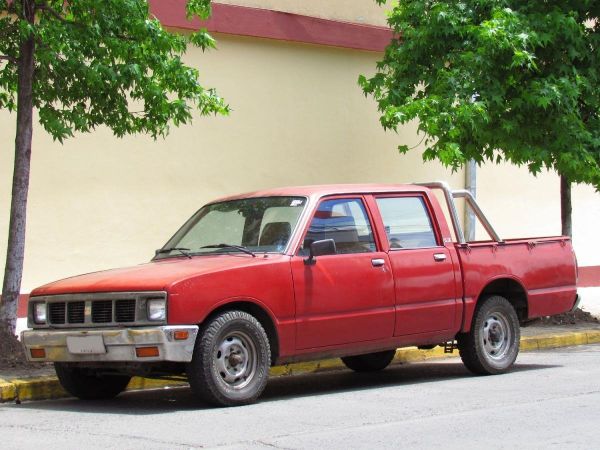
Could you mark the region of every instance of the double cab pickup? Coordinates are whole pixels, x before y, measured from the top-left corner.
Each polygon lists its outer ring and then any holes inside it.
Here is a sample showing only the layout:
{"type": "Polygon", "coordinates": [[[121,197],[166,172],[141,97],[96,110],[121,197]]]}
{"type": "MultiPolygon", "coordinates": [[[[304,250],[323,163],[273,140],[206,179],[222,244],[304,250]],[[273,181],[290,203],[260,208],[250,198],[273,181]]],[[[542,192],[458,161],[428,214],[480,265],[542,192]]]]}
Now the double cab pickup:
{"type": "Polygon", "coordinates": [[[211,404],[230,406],[255,402],[265,388],[271,365],[339,356],[347,367],[358,372],[382,370],[392,362],[397,347],[445,345],[447,350],[457,346],[464,365],[476,374],[499,374],[511,368],[519,352],[520,324],[536,317],[558,314],[575,309],[577,268],[571,240],[564,236],[501,240],[468,191],[453,191],[443,182],[416,185],[334,185],[274,189],[230,197],[209,203],[192,216],[147,264],[72,277],[37,288],[31,294],[28,307],[29,330],[23,332],[22,341],[30,361],[53,361],[60,382],[69,393],[83,399],[111,398],[123,391],[132,376],[159,377],[186,376],[194,394],[211,404]],[[489,240],[466,242],[454,201],[457,197],[464,198],[490,236],[489,240]]]}

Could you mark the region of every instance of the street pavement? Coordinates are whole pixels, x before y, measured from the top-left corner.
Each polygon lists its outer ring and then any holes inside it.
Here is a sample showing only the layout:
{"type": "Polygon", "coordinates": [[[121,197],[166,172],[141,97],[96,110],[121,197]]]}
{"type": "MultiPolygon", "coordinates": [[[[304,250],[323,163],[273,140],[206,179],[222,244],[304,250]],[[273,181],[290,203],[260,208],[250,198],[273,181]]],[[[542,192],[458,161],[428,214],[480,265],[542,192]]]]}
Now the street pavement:
{"type": "Polygon", "coordinates": [[[215,447],[231,449],[306,448],[453,448],[597,448],[600,437],[600,344],[596,344],[520,354],[513,372],[498,376],[479,377],[470,375],[457,358],[393,366],[380,373],[363,375],[344,370],[272,379],[259,404],[235,408],[210,408],[194,400],[188,388],[124,394],[111,401],[88,402],[66,399],[0,405],[0,447],[4,449],[42,448],[47,449],[115,448],[122,449],[165,449],[215,447]]]}

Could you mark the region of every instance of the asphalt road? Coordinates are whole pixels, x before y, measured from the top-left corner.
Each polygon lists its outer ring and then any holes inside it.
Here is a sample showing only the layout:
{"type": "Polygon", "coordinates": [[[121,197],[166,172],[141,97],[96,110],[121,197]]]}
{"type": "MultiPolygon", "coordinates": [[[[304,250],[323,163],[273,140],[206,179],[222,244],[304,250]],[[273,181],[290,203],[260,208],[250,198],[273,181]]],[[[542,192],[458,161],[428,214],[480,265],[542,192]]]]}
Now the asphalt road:
{"type": "Polygon", "coordinates": [[[270,381],[266,392],[259,404],[237,408],[208,408],[193,399],[188,389],[123,394],[113,401],[85,402],[71,399],[0,405],[0,448],[88,449],[93,448],[136,449],[167,449],[213,447],[244,449],[281,448],[459,448],[598,448],[600,439],[600,344],[521,354],[514,370],[505,375],[486,377],[471,376],[456,359],[391,367],[377,374],[359,375],[346,370],[333,372],[275,379],[270,381]]]}

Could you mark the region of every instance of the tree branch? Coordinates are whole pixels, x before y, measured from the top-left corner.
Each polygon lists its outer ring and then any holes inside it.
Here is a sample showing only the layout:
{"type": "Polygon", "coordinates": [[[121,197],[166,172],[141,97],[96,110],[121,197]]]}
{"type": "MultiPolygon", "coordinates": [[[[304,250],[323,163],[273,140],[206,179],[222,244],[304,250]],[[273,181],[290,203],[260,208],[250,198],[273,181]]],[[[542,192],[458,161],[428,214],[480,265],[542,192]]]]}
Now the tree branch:
{"type": "Polygon", "coordinates": [[[49,14],[58,20],[64,23],[73,23],[67,20],[45,2],[42,3],[37,3],[36,6],[36,10],[48,12],[49,14]]]}
{"type": "Polygon", "coordinates": [[[0,60],[5,60],[14,64],[18,63],[17,62],[17,59],[13,57],[6,55],[0,55],[0,60]]]}

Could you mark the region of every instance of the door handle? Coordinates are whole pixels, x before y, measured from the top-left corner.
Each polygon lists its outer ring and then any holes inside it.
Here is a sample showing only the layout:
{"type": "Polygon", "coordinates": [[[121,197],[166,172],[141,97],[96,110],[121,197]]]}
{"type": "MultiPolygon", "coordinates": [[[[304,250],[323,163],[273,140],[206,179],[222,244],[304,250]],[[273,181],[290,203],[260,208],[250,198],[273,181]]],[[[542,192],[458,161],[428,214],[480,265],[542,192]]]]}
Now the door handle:
{"type": "Polygon", "coordinates": [[[435,253],[433,256],[434,260],[437,262],[441,262],[446,260],[447,258],[446,254],[442,253],[435,253]]]}
{"type": "Polygon", "coordinates": [[[385,265],[385,261],[384,259],[376,258],[378,259],[373,259],[371,260],[373,268],[374,267],[380,267],[385,265]]]}

